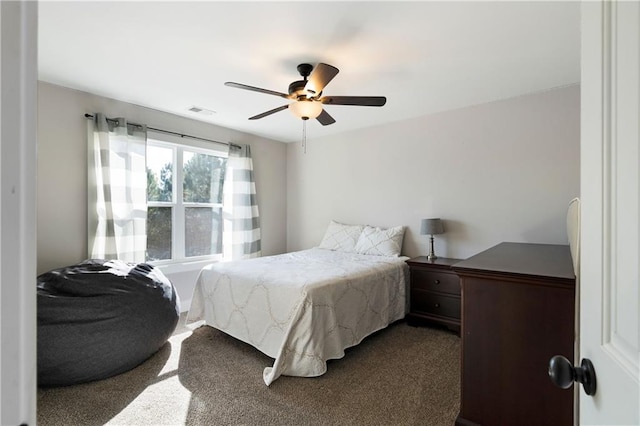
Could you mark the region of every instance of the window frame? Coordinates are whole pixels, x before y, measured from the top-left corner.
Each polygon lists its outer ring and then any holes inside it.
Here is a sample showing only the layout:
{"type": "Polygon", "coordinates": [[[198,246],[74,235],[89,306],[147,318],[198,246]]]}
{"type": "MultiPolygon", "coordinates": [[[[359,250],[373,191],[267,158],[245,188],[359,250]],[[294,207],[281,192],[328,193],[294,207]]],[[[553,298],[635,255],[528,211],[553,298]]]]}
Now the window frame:
{"type": "Polygon", "coordinates": [[[183,191],[184,172],[183,167],[184,151],[215,156],[228,159],[228,150],[224,148],[219,148],[210,143],[193,140],[188,140],[156,132],[149,131],[147,137],[147,145],[172,149],[172,201],[147,201],[147,207],[168,207],[172,208],[171,216],[172,220],[171,233],[171,259],[151,260],[145,261],[153,265],[170,268],[174,272],[192,269],[195,264],[223,260],[223,250],[216,254],[186,257],[186,249],[185,242],[186,238],[185,209],[191,207],[201,207],[218,208],[222,210],[224,206],[223,202],[219,203],[185,202],[183,191]]]}

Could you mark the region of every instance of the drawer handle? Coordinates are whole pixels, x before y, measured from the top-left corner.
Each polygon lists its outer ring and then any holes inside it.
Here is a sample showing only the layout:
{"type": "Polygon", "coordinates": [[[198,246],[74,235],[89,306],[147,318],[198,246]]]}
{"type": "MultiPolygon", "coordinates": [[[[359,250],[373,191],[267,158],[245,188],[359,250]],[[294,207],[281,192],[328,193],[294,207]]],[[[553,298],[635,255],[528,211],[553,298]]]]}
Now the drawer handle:
{"type": "Polygon", "coordinates": [[[437,309],[438,307],[439,309],[440,305],[439,303],[435,303],[434,305],[437,309]]]}
{"type": "Polygon", "coordinates": [[[440,284],[440,280],[437,279],[434,281],[436,285],[440,284]]]}

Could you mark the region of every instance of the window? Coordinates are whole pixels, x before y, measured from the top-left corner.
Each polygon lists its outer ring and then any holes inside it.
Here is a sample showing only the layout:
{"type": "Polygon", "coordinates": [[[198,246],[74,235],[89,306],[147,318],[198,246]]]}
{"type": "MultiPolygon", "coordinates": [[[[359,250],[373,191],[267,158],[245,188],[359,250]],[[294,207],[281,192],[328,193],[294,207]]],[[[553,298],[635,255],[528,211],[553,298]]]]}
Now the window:
{"type": "Polygon", "coordinates": [[[221,257],[223,224],[222,217],[222,190],[226,165],[226,153],[210,149],[152,139],[148,139],[146,155],[147,165],[147,198],[148,202],[147,225],[147,261],[169,261],[192,260],[205,257],[221,257]]]}

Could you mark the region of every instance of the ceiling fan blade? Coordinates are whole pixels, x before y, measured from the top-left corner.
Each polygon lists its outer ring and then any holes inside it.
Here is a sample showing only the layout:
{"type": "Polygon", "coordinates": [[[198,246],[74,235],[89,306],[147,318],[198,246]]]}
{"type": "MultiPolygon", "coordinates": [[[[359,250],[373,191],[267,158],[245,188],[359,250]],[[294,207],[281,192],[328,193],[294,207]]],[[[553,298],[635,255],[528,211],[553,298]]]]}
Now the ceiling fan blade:
{"type": "Polygon", "coordinates": [[[305,86],[305,90],[311,91],[317,95],[320,94],[326,85],[337,75],[339,71],[337,68],[327,64],[319,63],[315,68],[309,77],[306,85],[305,86]]]}
{"type": "Polygon", "coordinates": [[[286,109],[290,106],[287,104],[271,110],[265,112],[254,116],[249,118],[249,120],[255,120],[263,118],[267,116],[286,109]]]}
{"type": "Polygon", "coordinates": [[[288,99],[291,97],[284,93],[274,91],[260,88],[243,84],[232,82],[224,82],[225,86],[243,89],[257,92],[262,93],[273,95],[281,97],[288,99]]]}
{"type": "Polygon", "coordinates": [[[335,123],[335,119],[329,114],[324,110],[323,110],[317,118],[318,121],[324,126],[329,125],[335,123]]]}
{"type": "Polygon", "coordinates": [[[380,96],[326,96],[319,99],[323,104],[365,106],[377,106],[379,107],[385,105],[386,101],[386,97],[380,96]]]}

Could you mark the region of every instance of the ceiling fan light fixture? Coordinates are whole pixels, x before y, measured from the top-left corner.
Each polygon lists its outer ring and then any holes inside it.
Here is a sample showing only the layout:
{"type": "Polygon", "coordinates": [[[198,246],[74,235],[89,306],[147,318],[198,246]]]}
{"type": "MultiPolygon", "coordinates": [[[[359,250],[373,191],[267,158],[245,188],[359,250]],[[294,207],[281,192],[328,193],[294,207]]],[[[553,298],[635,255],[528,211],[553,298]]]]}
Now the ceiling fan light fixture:
{"type": "Polygon", "coordinates": [[[304,120],[309,119],[317,118],[322,112],[323,108],[322,103],[318,101],[308,100],[300,100],[290,104],[288,108],[292,113],[295,116],[304,120]]]}

